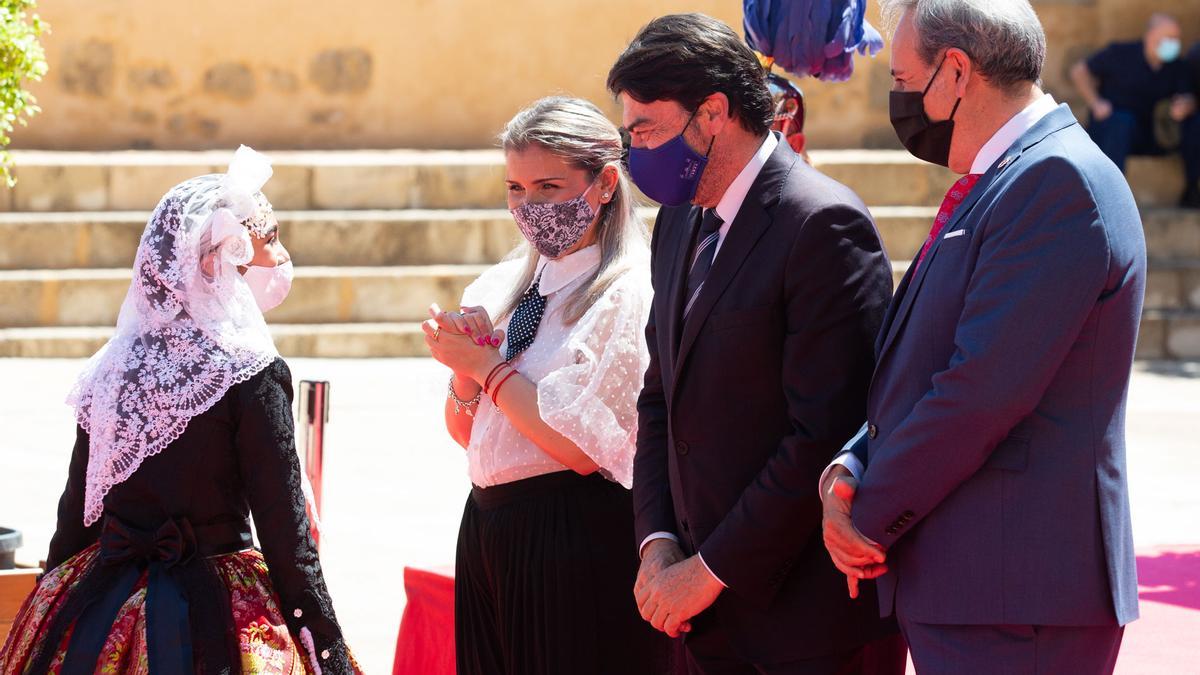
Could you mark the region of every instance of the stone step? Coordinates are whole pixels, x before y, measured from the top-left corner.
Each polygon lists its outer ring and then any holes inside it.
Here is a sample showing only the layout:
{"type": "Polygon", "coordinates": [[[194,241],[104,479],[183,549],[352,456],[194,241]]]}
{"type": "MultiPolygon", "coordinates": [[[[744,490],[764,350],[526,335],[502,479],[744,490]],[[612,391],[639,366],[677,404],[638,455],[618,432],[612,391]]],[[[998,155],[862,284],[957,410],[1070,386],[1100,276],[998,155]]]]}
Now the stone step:
{"type": "Polygon", "coordinates": [[[1157,359],[1200,360],[1200,310],[1152,310],[1145,311],[1142,318],[1136,355],[1138,359],[1157,359]]]}
{"type": "MultiPolygon", "coordinates": [[[[284,242],[299,266],[369,266],[481,264],[497,262],[515,246],[519,236],[507,210],[477,210],[279,211],[284,242]]],[[[51,269],[129,268],[148,215],[147,211],[117,212],[0,213],[0,270],[51,269]]],[[[1200,258],[1200,211],[1169,209],[1147,209],[1143,215],[1149,254],[1160,258],[1200,258]]],[[[937,209],[930,207],[888,206],[871,208],[890,258],[899,260],[911,257],[923,242],[937,209]]],[[[646,207],[641,213],[652,223],[655,209],[646,207]]]]}
{"type": "MultiPolygon", "coordinates": [[[[459,303],[463,289],[486,268],[485,264],[381,267],[298,267],[292,292],[286,303],[269,313],[270,322],[284,324],[411,322],[426,319],[428,306],[432,301],[449,308],[459,303]]],[[[22,328],[114,325],[130,283],[130,272],[123,269],[72,269],[64,270],[0,270],[0,328],[22,328]]],[[[1200,310],[1200,260],[1154,260],[1147,280],[1146,309],[1179,310],[1200,310]]],[[[894,282],[898,283],[910,263],[896,260],[893,264],[894,282]]]]}
{"type": "MultiPolygon", "coordinates": [[[[372,267],[298,267],[293,289],[287,302],[269,314],[269,320],[278,323],[339,323],[420,321],[427,318],[427,308],[432,301],[447,307],[457,306],[464,288],[484,270],[486,266],[471,265],[372,267]]],[[[130,271],[122,269],[105,270],[1,271],[0,279],[0,327],[53,327],[114,325],[130,283],[130,271]]]]}
{"type": "MultiPolygon", "coordinates": [[[[283,356],[329,358],[356,357],[419,357],[428,356],[419,322],[396,322],[391,323],[311,324],[272,324],[270,328],[278,348],[283,356]]],[[[54,328],[0,328],[0,357],[79,358],[90,356],[101,347],[112,333],[111,327],[58,327],[54,328]]],[[[1200,310],[1148,310],[1143,317],[1137,350],[1138,359],[1171,359],[1200,360],[1200,310]]]]}
{"type": "MultiPolygon", "coordinates": [[[[395,323],[291,324],[273,324],[269,326],[277,347],[283,356],[296,357],[346,358],[429,356],[424,344],[424,335],[418,322],[395,323]]],[[[113,334],[111,327],[60,327],[56,328],[16,328],[0,329],[0,357],[57,358],[85,358],[95,353],[113,334]]]]}
{"type": "Polygon", "coordinates": [[[1200,310],[1200,259],[1182,259],[1157,260],[1151,259],[1149,263],[1145,299],[1145,308],[1155,310],[1200,310]]]}
{"type": "MultiPolygon", "coordinates": [[[[267,192],[277,209],[494,208],[504,205],[503,162],[498,150],[450,151],[382,150],[360,151],[270,152],[274,170],[267,192]]],[[[10,191],[0,189],[0,210],[33,211],[92,211],[151,210],[167,190],[181,181],[202,174],[224,171],[232,154],[226,151],[146,151],[84,152],[15,151],[17,185],[10,191]]]]}
{"type": "MultiPolygon", "coordinates": [[[[485,264],[499,260],[514,248],[520,235],[506,210],[367,210],[363,211],[278,211],[284,243],[299,266],[376,266],[454,264],[485,264]]],[[[130,268],[149,214],[143,211],[113,212],[0,213],[0,269],[130,268]]]]}
{"type": "MultiPolygon", "coordinates": [[[[278,211],[283,230],[283,240],[298,265],[339,266],[375,266],[494,263],[505,257],[520,240],[510,214],[504,210],[373,210],[365,211],[278,211]]],[[[0,213],[0,270],[47,269],[130,268],[148,212],[117,212],[0,213]]],[[[891,258],[908,258],[922,244],[936,211],[927,207],[880,207],[873,210],[891,258]]],[[[641,210],[648,223],[653,223],[655,208],[641,210]]]]}
{"type": "MultiPolygon", "coordinates": [[[[503,157],[498,150],[437,151],[396,150],[271,152],[276,172],[266,190],[275,206],[282,210],[500,208],[505,204],[503,157]]],[[[187,152],[152,151],[84,152],[14,151],[18,184],[11,190],[0,189],[0,211],[150,211],[169,187],[191,176],[224,170],[231,153],[223,151],[187,152]]],[[[937,206],[956,176],[946,169],[917,160],[902,150],[820,150],[810,153],[815,166],[855,190],[868,205],[937,206]]],[[[1128,172],[1136,197],[1145,206],[1175,206],[1182,189],[1181,167],[1176,158],[1137,158],[1131,159],[1128,172]]]]}

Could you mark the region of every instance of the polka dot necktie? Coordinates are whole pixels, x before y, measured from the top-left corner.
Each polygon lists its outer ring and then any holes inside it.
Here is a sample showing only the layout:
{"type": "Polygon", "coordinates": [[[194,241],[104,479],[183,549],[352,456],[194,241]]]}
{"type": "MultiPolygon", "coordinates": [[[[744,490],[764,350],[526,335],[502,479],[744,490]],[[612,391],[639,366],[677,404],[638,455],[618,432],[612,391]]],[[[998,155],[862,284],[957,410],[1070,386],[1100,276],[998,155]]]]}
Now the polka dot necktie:
{"type": "Polygon", "coordinates": [[[533,342],[546,306],[546,298],[540,294],[540,273],[522,298],[513,313],[508,329],[506,359],[510,361],[529,347],[533,342]]]}
{"type": "Polygon", "coordinates": [[[982,174],[969,174],[954,183],[948,191],[939,210],[926,241],[921,250],[914,269],[914,277],[930,248],[957,209],[961,205],[980,178],[982,174]]]}

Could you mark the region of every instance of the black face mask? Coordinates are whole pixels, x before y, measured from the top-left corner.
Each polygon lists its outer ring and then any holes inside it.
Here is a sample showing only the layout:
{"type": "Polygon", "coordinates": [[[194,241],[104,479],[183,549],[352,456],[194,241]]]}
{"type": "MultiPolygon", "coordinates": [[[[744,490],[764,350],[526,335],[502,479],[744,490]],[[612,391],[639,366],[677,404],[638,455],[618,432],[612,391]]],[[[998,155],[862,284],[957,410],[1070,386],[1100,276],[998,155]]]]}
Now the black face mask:
{"type": "Polygon", "coordinates": [[[910,153],[922,160],[943,166],[948,166],[954,125],[953,119],[962,98],[957,99],[948,120],[933,122],[929,120],[924,107],[924,98],[937,76],[945,60],[944,56],[923,92],[890,92],[889,105],[891,122],[901,142],[910,153]]]}

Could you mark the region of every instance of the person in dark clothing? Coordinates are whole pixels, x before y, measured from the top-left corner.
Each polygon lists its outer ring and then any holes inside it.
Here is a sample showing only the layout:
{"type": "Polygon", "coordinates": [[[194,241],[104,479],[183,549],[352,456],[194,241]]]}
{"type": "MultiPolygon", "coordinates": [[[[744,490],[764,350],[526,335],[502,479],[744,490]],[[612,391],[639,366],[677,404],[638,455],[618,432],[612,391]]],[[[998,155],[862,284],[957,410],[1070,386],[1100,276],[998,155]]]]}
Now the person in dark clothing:
{"type": "Polygon", "coordinates": [[[1195,83],[1187,65],[1181,58],[1181,31],[1177,20],[1169,15],[1160,13],[1151,16],[1144,39],[1134,42],[1113,44],[1075,65],[1071,72],[1072,79],[1090,109],[1089,134],[1105,154],[1123,171],[1128,155],[1163,155],[1174,149],[1162,147],[1154,132],[1156,109],[1161,105],[1167,105],[1166,115],[1179,126],[1180,144],[1178,149],[1185,163],[1185,191],[1181,198],[1181,206],[1200,209],[1200,115],[1196,114],[1195,83]]]}
{"type": "Polygon", "coordinates": [[[195,177],[171,189],[150,216],[136,255],[132,281],[113,337],[88,363],[71,396],[79,426],[44,575],[19,612],[0,655],[0,673],[219,673],[360,673],[342,638],[313,540],[294,437],[291,374],[275,348],[262,313],[281,303],[291,285],[291,263],[270,204],[259,190],[272,173],[266,159],[243,146],[226,174],[195,177]],[[253,548],[251,515],[262,550],[253,548]]]}
{"type": "Polygon", "coordinates": [[[862,600],[847,598],[845,582],[823,549],[820,499],[812,491],[822,470],[865,415],[873,348],[892,290],[892,270],[868,210],[852,191],[810,167],[771,126],[773,107],[763,68],[739,35],[723,23],[698,13],[662,16],[645,25],[608,72],[608,88],[621,100],[631,176],[643,193],[662,204],[653,231],[650,268],[654,294],[644,334],[650,358],[639,397],[633,479],[636,544],[642,559],[633,591],[643,618],[656,629],[683,639],[688,674],[887,675],[904,672],[905,648],[894,622],[878,615],[873,583],[864,583],[862,600]]]}
{"type": "Polygon", "coordinates": [[[1200,92],[1200,41],[1189,50],[1187,57],[1187,61],[1192,77],[1193,92],[1200,92]]]}

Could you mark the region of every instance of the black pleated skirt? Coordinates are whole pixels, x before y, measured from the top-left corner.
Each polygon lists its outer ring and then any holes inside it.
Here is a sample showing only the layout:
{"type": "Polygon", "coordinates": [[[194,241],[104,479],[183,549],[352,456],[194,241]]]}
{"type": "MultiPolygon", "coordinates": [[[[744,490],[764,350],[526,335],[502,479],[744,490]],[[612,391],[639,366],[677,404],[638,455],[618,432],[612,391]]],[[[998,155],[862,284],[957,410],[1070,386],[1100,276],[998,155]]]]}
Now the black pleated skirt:
{"type": "Polygon", "coordinates": [[[632,591],[638,567],[630,491],[596,474],[585,476],[567,470],[488,488],[474,488],[466,504],[459,535],[456,562],[455,607],[457,671],[461,675],[619,675],[660,674],[668,672],[669,640],[640,617],[632,591]]]}

